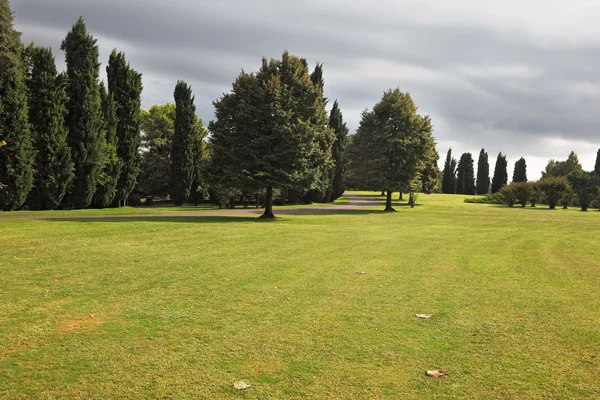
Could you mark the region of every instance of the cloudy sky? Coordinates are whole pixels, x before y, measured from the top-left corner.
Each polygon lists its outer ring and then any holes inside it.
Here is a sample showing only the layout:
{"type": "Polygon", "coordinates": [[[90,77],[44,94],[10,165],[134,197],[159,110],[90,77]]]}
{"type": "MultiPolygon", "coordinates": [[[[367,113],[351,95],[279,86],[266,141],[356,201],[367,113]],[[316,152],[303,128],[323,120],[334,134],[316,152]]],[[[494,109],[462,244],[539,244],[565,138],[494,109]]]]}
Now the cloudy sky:
{"type": "Polygon", "coordinates": [[[64,68],[60,43],[78,16],[84,16],[89,30],[97,37],[104,65],[112,48],[124,51],[132,66],[144,75],[143,107],[172,101],[173,88],[178,79],[187,80],[193,87],[199,116],[207,123],[213,118],[212,101],[228,90],[240,70],[253,71],[259,68],[262,56],[279,57],[284,50],[306,58],[310,64],[324,62],[326,96],[339,101],[349,127],[354,131],[358,125],[361,111],[372,107],[386,89],[398,87],[411,93],[421,112],[432,116],[442,162],[450,146],[458,159],[462,152],[473,152],[475,160],[482,146],[488,151],[492,170],[498,151],[508,155],[510,176],[515,161],[522,156],[527,159],[529,178],[537,178],[549,158],[564,159],[572,149],[576,151],[585,169],[593,169],[596,152],[600,144],[600,2],[596,0],[308,0],[301,1],[251,0],[11,0],[17,29],[23,33],[23,40],[54,48],[60,67],[64,68]]]}

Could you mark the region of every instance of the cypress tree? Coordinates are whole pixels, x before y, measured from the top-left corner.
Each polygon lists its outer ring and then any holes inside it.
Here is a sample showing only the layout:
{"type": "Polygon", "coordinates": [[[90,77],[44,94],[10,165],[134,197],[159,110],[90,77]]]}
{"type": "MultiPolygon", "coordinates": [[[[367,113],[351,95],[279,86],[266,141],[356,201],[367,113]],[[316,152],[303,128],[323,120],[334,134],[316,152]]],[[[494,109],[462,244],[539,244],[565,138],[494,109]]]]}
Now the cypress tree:
{"type": "Polygon", "coordinates": [[[82,18],[80,18],[67,35],[62,44],[61,49],[65,52],[67,67],[67,91],[68,97],[66,122],[69,130],[67,141],[71,149],[71,154],[75,169],[75,176],[72,188],[63,201],[64,206],[72,208],[87,208],[91,203],[97,186],[98,180],[104,161],[104,134],[99,81],[99,53],[96,39],[89,34],[82,18]]]}
{"type": "Polygon", "coordinates": [[[594,171],[597,176],[600,176],[600,148],[597,153],[597,157],[596,159],[594,171]]]}
{"type": "Polygon", "coordinates": [[[526,173],[527,168],[526,161],[524,158],[520,158],[515,164],[515,165],[512,182],[527,182],[527,171],[526,173]]]}
{"type": "Polygon", "coordinates": [[[49,48],[35,47],[30,50],[29,58],[31,65],[27,84],[29,92],[29,116],[36,155],[34,165],[34,187],[28,199],[29,209],[55,209],[60,205],[73,180],[74,172],[70,149],[67,143],[67,137],[68,131],[64,122],[67,112],[66,108],[67,98],[62,79],[57,73],[54,56],[49,48]]]}
{"type": "Polygon", "coordinates": [[[442,192],[448,194],[456,194],[456,160],[452,157],[452,153],[451,149],[449,149],[445,163],[443,174],[442,183],[442,192]]]}
{"type": "Polygon", "coordinates": [[[118,140],[117,133],[118,123],[117,110],[112,93],[107,93],[105,86],[101,83],[100,90],[105,137],[105,155],[104,164],[98,178],[98,186],[94,196],[93,205],[98,208],[105,208],[111,206],[117,195],[117,187],[122,167],[122,162],[119,158],[117,152],[118,140]]]}
{"type": "Polygon", "coordinates": [[[492,181],[492,193],[497,193],[505,185],[506,185],[508,181],[507,164],[506,156],[499,152],[496,163],[495,168],[494,175],[492,181]]]}
{"type": "Polygon", "coordinates": [[[330,128],[335,132],[335,140],[332,151],[332,155],[335,166],[333,178],[331,186],[331,194],[330,201],[334,201],[343,195],[346,189],[344,180],[343,178],[345,170],[345,163],[344,159],[346,143],[349,130],[343,120],[343,116],[336,99],[330,113],[329,124],[330,128]]]}
{"type": "Polygon", "coordinates": [[[197,117],[195,113],[196,109],[194,103],[194,99],[191,88],[184,81],[178,81],[174,93],[176,108],[176,116],[175,120],[171,159],[170,190],[170,196],[176,205],[183,205],[190,197],[192,183],[194,179],[194,150],[197,117]]]}
{"type": "Polygon", "coordinates": [[[488,157],[488,153],[483,148],[480,153],[478,162],[477,181],[477,194],[482,195],[487,194],[490,188],[489,163],[488,157]]]}
{"type": "Polygon", "coordinates": [[[458,164],[457,171],[458,175],[457,182],[457,193],[462,194],[475,194],[475,190],[474,161],[472,157],[471,153],[464,153],[461,157],[460,161],[458,164]]]}
{"type": "Polygon", "coordinates": [[[22,58],[22,46],[19,33],[13,29],[13,15],[7,0],[0,0],[0,208],[7,211],[19,209],[25,202],[33,184],[32,167],[34,156],[28,119],[27,90],[24,75],[25,69],[22,58]]]}

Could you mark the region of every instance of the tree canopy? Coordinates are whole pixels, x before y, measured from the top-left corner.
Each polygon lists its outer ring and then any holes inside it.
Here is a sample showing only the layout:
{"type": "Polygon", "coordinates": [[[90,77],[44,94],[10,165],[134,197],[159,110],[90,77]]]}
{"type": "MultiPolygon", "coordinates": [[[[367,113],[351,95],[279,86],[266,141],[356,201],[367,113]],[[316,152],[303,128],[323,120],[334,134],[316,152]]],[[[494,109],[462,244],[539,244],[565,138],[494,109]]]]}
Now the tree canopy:
{"type": "Polygon", "coordinates": [[[477,194],[482,195],[487,194],[490,189],[490,174],[489,176],[490,169],[489,164],[488,153],[483,149],[482,149],[479,156],[478,164],[477,177],[476,188],[477,194]]]}

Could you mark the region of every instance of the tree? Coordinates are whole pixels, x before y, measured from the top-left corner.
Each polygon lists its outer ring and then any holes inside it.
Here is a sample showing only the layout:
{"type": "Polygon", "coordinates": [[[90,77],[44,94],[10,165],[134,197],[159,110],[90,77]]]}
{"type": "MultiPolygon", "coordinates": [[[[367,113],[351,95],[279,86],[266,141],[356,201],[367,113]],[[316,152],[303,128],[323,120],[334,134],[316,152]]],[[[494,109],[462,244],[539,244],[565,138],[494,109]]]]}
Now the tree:
{"type": "Polygon", "coordinates": [[[385,92],[381,101],[374,106],[372,111],[363,112],[359,128],[354,136],[355,152],[359,155],[353,158],[353,169],[361,172],[364,187],[373,190],[384,188],[387,192],[387,198],[385,211],[394,211],[392,204],[392,193],[404,189],[411,183],[418,182],[427,162],[431,149],[435,147],[430,117],[418,115],[417,108],[409,94],[396,89],[385,92]]]}
{"type": "Polygon", "coordinates": [[[30,209],[44,210],[58,208],[72,182],[74,175],[74,167],[72,162],[70,149],[67,144],[67,137],[68,131],[65,125],[66,108],[67,96],[56,69],[54,56],[49,48],[37,47],[30,47],[28,57],[30,61],[27,84],[29,93],[29,117],[33,139],[34,148],[36,153],[34,165],[34,179],[33,188],[28,199],[28,205],[30,209]]]}
{"type": "Polygon", "coordinates": [[[421,182],[421,186],[420,190],[424,193],[429,194],[436,192],[438,190],[439,182],[439,177],[440,171],[438,166],[439,154],[436,150],[435,144],[429,148],[426,159],[424,168],[420,174],[421,182]]]}
{"type": "Polygon", "coordinates": [[[547,165],[544,171],[542,171],[542,178],[551,177],[565,177],[570,173],[577,170],[584,170],[579,162],[577,155],[572,151],[568,156],[567,160],[563,161],[550,160],[547,165]]]}
{"type": "Polygon", "coordinates": [[[557,177],[549,176],[540,180],[537,185],[540,191],[544,193],[548,202],[550,209],[555,209],[557,204],[562,198],[566,192],[570,189],[569,183],[565,177],[557,177]]]}
{"type": "Polygon", "coordinates": [[[108,86],[109,93],[113,96],[116,107],[118,121],[117,132],[118,143],[117,148],[117,153],[122,165],[117,188],[117,200],[126,202],[130,194],[135,187],[140,170],[141,158],[139,154],[139,148],[141,143],[140,124],[141,97],[142,87],[142,76],[137,71],[133,70],[126,61],[124,53],[113,50],[110,56],[107,68],[108,86]]]}
{"type": "Polygon", "coordinates": [[[191,88],[184,81],[178,81],[174,93],[176,108],[176,116],[174,124],[174,131],[171,160],[170,189],[170,196],[176,205],[182,205],[189,199],[191,192],[191,188],[194,178],[194,147],[197,133],[196,126],[197,115],[191,88]]]}
{"type": "Polygon", "coordinates": [[[20,41],[20,34],[13,29],[13,15],[7,0],[0,0],[0,165],[0,209],[7,211],[19,209],[24,204],[33,184],[32,166],[34,159],[30,128],[28,120],[27,89],[25,83],[24,70],[25,70],[22,58],[22,45],[20,41]]]}
{"type": "Polygon", "coordinates": [[[452,156],[451,149],[449,149],[447,155],[444,168],[442,182],[442,192],[448,194],[455,194],[457,185],[456,170],[457,165],[456,161],[452,156]]]}
{"type": "Polygon", "coordinates": [[[71,208],[85,208],[89,206],[97,187],[98,177],[104,164],[104,134],[101,102],[100,98],[98,48],[92,35],[88,34],[84,21],[81,17],[67,35],[62,44],[61,49],[65,52],[67,67],[67,84],[66,89],[69,99],[67,105],[68,112],[66,120],[69,131],[67,138],[75,168],[75,175],[72,188],[63,201],[64,205],[71,208]]]}
{"type": "Polygon", "coordinates": [[[482,195],[487,194],[490,189],[489,163],[488,157],[488,153],[483,148],[480,153],[478,161],[477,182],[477,186],[476,188],[477,194],[482,195]]]}
{"type": "Polygon", "coordinates": [[[515,165],[512,182],[527,182],[527,174],[526,170],[527,168],[526,161],[524,158],[520,158],[515,164],[515,165]]]}
{"type": "Polygon", "coordinates": [[[346,125],[343,121],[343,117],[337,99],[333,105],[330,115],[329,124],[335,135],[335,141],[333,145],[332,152],[333,161],[335,165],[330,191],[331,192],[330,201],[335,201],[345,192],[346,188],[344,180],[344,176],[346,167],[345,158],[345,153],[347,138],[349,131],[346,125]]]}
{"type": "Polygon", "coordinates": [[[577,198],[582,211],[587,211],[590,204],[598,197],[600,182],[600,177],[593,173],[589,173],[581,170],[577,170],[570,173],[567,178],[577,198]]]}
{"type": "Polygon", "coordinates": [[[98,184],[93,203],[94,207],[103,208],[110,207],[113,203],[117,195],[118,185],[120,175],[123,164],[122,160],[118,156],[117,148],[119,140],[117,136],[118,123],[117,110],[112,93],[107,93],[106,88],[101,84],[100,90],[105,136],[105,154],[104,163],[98,178],[98,184]]]}
{"type": "Polygon", "coordinates": [[[192,199],[194,204],[197,205],[202,201],[203,189],[204,182],[203,181],[203,172],[205,168],[205,164],[207,157],[207,151],[206,142],[204,142],[204,138],[208,135],[208,131],[204,128],[202,120],[198,118],[196,123],[193,147],[193,154],[194,176],[191,189],[190,199],[192,199]]]}
{"type": "Polygon", "coordinates": [[[597,157],[596,159],[594,171],[597,176],[600,176],[600,148],[597,153],[597,157]]]}
{"type": "Polygon", "coordinates": [[[503,196],[508,206],[511,207],[518,201],[524,209],[534,193],[533,185],[527,182],[514,182],[514,180],[511,184],[503,186],[500,192],[503,196]]]}
{"type": "Polygon", "coordinates": [[[333,132],[328,126],[328,121],[321,87],[314,84],[310,78],[306,61],[285,52],[280,60],[263,60],[261,69],[255,74],[241,73],[233,84],[232,91],[214,103],[216,120],[210,123],[211,183],[216,186],[235,188],[248,193],[266,190],[265,210],[261,218],[273,219],[273,188],[279,187],[312,189],[322,181],[324,171],[331,171],[333,164],[331,157],[331,147],[335,139],[333,132]]]}
{"type": "Polygon", "coordinates": [[[506,156],[501,153],[499,153],[495,167],[494,175],[492,181],[492,193],[497,193],[503,186],[507,184],[508,181],[507,164],[506,156]]]}
{"type": "Polygon", "coordinates": [[[458,176],[457,179],[457,193],[462,194],[475,194],[476,189],[475,185],[474,166],[474,161],[472,157],[471,153],[464,153],[461,158],[458,164],[457,171],[458,176]]]}

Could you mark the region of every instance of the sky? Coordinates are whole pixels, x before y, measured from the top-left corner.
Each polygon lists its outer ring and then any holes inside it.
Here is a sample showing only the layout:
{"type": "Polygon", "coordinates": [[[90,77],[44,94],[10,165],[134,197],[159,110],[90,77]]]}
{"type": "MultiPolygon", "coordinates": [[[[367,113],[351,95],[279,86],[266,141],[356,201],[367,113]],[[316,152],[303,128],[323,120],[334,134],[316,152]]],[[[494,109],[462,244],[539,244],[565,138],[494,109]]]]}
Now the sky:
{"type": "Polygon", "coordinates": [[[212,102],[231,89],[231,84],[242,69],[248,72],[259,70],[262,57],[279,58],[285,49],[313,64],[324,63],[325,94],[331,101],[337,98],[352,134],[358,126],[362,110],[372,108],[386,90],[396,87],[411,94],[421,113],[432,117],[442,166],[449,147],[458,160],[463,152],[472,152],[476,164],[481,147],[489,153],[491,171],[499,151],[508,156],[510,178],[515,163],[521,156],[527,159],[529,179],[538,179],[549,159],[565,159],[571,150],[575,150],[585,170],[593,169],[597,151],[600,146],[600,23],[600,2],[596,0],[309,0],[298,1],[257,0],[10,0],[15,14],[15,28],[21,32],[23,41],[51,47],[56,56],[59,69],[64,69],[64,56],[60,49],[61,41],[79,17],[84,16],[89,31],[98,39],[102,64],[102,79],[109,54],[115,48],[124,52],[132,67],[144,75],[143,107],[173,102],[173,90],[178,79],[184,80],[193,86],[198,114],[206,124],[215,118],[212,102]]]}

